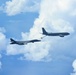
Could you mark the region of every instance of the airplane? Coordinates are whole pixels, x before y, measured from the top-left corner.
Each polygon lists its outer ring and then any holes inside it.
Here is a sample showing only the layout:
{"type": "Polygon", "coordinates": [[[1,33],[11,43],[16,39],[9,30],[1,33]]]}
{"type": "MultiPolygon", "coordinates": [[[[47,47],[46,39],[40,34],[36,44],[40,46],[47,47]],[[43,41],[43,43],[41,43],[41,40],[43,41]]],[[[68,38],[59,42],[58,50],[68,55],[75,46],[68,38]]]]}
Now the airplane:
{"type": "Polygon", "coordinates": [[[24,45],[29,43],[40,42],[41,40],[36,39],[25,41],[16,41],[11,38],[10,39],[11,43],[9,44],[13,44],[24,45]]]}
{"type": "Polygon", "coordinates": [[[43,33],[41,34],[48,36],[58,36],[63,37],[69,35],[71,34],[67,32],[63,32],[55,33],[49,33],[43,28],[42,27],[42,31],[43,33]]]}

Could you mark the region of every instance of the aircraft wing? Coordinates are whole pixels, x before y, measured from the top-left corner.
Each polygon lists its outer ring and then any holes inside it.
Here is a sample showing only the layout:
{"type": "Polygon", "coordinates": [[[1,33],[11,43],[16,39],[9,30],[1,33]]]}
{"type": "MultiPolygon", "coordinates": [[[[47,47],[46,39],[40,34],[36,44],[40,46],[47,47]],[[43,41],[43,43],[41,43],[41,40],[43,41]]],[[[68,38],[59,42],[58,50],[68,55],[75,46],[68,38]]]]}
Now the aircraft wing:
{"type": "Polygon", "coordinates": [[[24,44],[28,44],[30,42],[28,41],[24,41],[24,44]]]}

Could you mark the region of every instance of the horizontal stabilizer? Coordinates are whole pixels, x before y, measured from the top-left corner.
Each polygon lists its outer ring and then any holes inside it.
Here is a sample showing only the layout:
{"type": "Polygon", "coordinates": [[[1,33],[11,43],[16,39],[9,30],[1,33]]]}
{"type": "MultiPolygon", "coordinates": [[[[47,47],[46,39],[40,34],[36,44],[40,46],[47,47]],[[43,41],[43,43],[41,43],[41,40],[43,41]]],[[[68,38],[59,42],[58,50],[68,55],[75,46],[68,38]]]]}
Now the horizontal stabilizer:
{"type": "Polygon", "coordinates": [[[15,44],[17,42],[11,38],[10,37],[11,43],[9,44],[15,44]]]}

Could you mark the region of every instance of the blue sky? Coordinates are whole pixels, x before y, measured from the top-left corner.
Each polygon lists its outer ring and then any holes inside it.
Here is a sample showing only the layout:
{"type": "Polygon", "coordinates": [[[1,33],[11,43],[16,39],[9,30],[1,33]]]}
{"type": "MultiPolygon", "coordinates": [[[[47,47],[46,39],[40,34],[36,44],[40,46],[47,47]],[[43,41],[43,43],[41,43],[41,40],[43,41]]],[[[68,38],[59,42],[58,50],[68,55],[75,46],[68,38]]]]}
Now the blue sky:
{"type": "Polygon", "coordinates": [[[4,1],[0,1],[0,75],[39,75],[76,75],[76,36],[76,21],[75,23],[76,15],[76,0],[30,0],[2,0],[4,1]],[[43,35],[39,33],[43,33],[42,32],[41,28],[43,27],[49,32],[62,32],[66,31],[70,33],[70,35],[62,38],[60,37],[46,37],[41,40],[41,42],[35,43],[30,43],[26,45],[21,46],[17,45],[10,45],[10,38],[12,38],[16,40],[25,40],[36,39],[40,39],[43,35]]]}

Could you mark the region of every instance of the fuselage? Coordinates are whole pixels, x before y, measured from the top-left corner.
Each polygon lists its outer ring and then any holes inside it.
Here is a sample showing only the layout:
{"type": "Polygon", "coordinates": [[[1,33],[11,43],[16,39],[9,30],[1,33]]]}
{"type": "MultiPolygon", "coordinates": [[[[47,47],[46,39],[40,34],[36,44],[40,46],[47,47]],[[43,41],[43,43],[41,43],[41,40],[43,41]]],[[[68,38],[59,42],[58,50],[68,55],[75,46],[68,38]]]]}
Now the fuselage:
{"type": "Polygon", "coordinates": [[[28,43],[40,42],[42,40],[35,39],[34,40],[22,41],[16,41],[9,43],[12,44],[24,45],[28,43]]]}
{"type": "Polygon", "coordinates": [[[52,36],[65,36],[70,34],[67,32],[62,32],[60,33],[47,33],[43,35],[52,36]]]}

